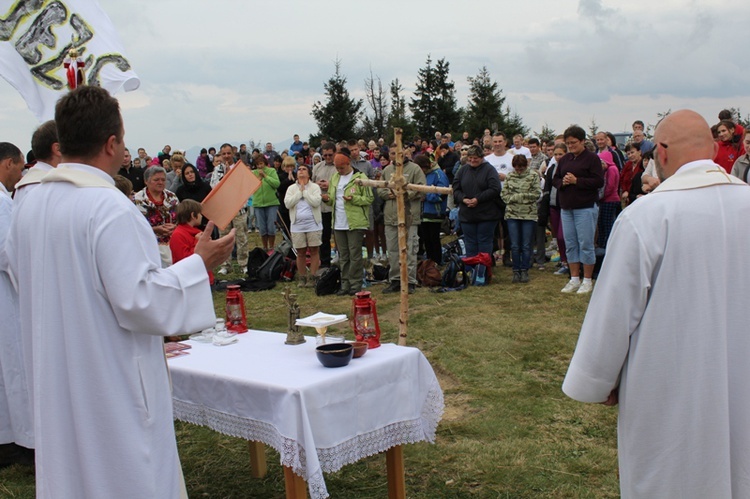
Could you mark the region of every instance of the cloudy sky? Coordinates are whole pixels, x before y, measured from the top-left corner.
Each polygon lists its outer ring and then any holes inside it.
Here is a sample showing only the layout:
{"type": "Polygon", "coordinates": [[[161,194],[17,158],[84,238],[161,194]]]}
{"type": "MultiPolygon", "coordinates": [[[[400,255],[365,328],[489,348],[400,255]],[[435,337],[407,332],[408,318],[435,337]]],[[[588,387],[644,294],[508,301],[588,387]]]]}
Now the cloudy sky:
{"type": "MultiPolygon", "coordinates": [[[[323,85],[334,71],[334,61],[338,58],[352,95],[364,98],[364,81],[372,71],[386,86],[397,77],[410,97],[427,55],[448,60],[460,105],[467,105],[468,78],[486,65],[513,111],[535,132],[545,124],[559,132],[573,122],[588,128],[593,120],[602,129],[615,132],[629,129],[635,118],[654,124],[658,112],[688,107],[699,111],[712,124],[721,108],[739,106],[744,115],[750,112],[750,71],[746,70],[740,43],[745,37],[750,4],[741,0],[718,0],[709,4],[688,0],[632,1],[610,0],[541,0],[525,2],[418,0],[343,1],[171,0],[99,0],[121,37],[129,60],[142,81],[139,90],[118,95],[125,120],[127,145],[132,149],[143,146],[153,155],[165,144],[182,149],[224,142],[272,141],[280,151],[294,132],[305,138],[318,129],[310,113],[313,102],[324,99],[323,85]]],[[[22,99],[10,85],[0,79],[0,140],[14,142],[26,151],[36,121],[22,99]]]]}

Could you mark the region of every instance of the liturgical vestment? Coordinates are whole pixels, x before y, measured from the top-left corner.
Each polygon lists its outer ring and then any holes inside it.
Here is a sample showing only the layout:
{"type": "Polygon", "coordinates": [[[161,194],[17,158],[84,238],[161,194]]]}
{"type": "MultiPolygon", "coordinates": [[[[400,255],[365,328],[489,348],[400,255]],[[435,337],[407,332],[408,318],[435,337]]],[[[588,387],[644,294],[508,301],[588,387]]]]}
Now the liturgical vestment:
{"type": "Polygon", "coordinates": [[[103,498],[179,498],[182,483],[173,424],[171,393],[163,347],[163,336],[196,332],[214,324],[215,318],[207,271],[201,258],[196,254],[164,270],[152,229],[131,201],[114,187],[112,178],[100,170],[84,165],[65,163],[52,172],[17,205],[7,243],[9,273],[18,290],[22,333],[32,339],[37,497],[60,499],[103,498]]]}
{"type": "Polygon", "coordinates": [[[652,193],[637,200],[619,215],[610,238],[606,255],[562,390],[572,398],[586,402],[603,402],[619,384],[618,449],[622,498],[750,498],[750,324],[747,312],[747,300],[750,283],[750,187],[727,174],[711,161],[696,161],[684,165],[652,193]]]}

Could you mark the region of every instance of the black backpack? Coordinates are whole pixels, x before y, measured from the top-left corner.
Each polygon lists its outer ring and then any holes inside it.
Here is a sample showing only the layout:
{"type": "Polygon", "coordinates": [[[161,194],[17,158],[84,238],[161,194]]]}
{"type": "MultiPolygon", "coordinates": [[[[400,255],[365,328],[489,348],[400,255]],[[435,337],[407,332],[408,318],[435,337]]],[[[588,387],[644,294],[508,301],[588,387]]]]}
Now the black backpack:
{"type": "Polygon", "coordinates": [[[339,267],[333,265],[325,269],[320,275],[315,286],[315,292],[317,296],[322,296],[334,294],[340,289],[341,277],[341,273],[339,267]]]}
{"type": "Polygon", "coordinates": [[[458,290],[464,289],[468,285],[466,273],[465,265],[460,255],[452,252],[449,252],[447,257],[448,259],[442,275],[442,280],[441,285],[443,291],[458,290]]]}
{"type": "Polygon", "coordinates": [[[252,280],[259,279],[259,271],[263,264],[268,259],[268,255],[261,247],[257,247],[249,252],[247,264],[247,279],[252,280]]]}
{"type": "Polygon", "coordinates": [[[258,270],[258,276],[259,280],[275,282],[279,280],[286,264],[284,254],[275,249],[268,257],[258,270]]]}

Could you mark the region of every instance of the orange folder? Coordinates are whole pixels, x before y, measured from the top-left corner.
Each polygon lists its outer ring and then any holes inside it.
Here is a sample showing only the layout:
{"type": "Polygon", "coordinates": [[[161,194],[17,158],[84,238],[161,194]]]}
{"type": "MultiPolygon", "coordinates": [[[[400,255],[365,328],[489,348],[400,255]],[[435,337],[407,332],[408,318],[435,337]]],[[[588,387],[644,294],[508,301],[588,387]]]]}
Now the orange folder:
{"type": "Polygon", "coordinates": [[[245,205],[247,201],[258,189],[261,185],[261,181],[241,160],[233,167],[211,191],[202,202],[203,214],[206,219],[213,221],[220,230],[225,229],[237,214],[245,205]]]}

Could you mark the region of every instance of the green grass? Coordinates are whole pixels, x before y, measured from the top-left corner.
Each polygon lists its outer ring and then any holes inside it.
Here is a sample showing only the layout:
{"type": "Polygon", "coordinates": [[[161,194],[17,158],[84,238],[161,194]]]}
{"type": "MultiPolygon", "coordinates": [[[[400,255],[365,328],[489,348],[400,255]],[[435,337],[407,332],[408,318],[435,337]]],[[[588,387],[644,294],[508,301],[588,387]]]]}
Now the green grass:
{"type": "MultiPolygon", "coordinates": [[[[419,347],[431,362],[445,394],[446,408],[434,445],[422,443],[405,447],[407,493],[410,498],[437,498],[618,497],[615,410],[598,405],[584,405],[568,399],[560,390],[589,298],[560,294],[566,278],[532,270],[530,284],[511,285],[511,270],[497,266],[492,285],[439,295],[420,288],[411,296],[407,345],[419,347]]],[[[178,444],[190,496],[213,498],[284,498],[283,474],[276,451],[266,449],[270,473],[263,479],[250,478],[247,443],[194,425],[176,422],[178,444]]],[[[332,498],[382,498],[387,496],[385,456],[373,456],[325,477],[332,498]]],[[[282,298],[283,284],[272,290],[245,294],[250,328],[285,332],[286,316],[282,298]]],[[[369,288],[377,299],[383,342],[395,342],[398,334],[399,296],[381,294],[382,284],[369,288]]],[[[0,497],[34,497],[33,470],[14,467],[0,471],[0,497]]],[[[350,314],[351,298],[315,296],[311,289],[297,289],[302,316],[319,311],[350,314]]],[[[218,292],[214,298],[218,313],[222,315],[223,295],[218,292]]]]}

